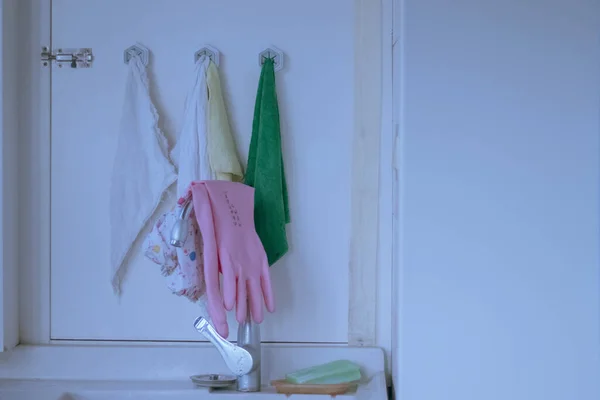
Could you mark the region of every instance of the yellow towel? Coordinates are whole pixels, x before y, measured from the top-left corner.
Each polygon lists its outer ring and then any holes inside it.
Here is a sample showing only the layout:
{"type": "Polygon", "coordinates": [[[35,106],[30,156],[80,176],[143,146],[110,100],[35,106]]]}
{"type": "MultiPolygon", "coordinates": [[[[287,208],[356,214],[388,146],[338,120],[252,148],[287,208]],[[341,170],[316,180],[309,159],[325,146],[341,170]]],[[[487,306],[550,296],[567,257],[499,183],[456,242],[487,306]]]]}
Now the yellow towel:
{"type": "Polygon", "coordinates": [[[216,180],[238,181],[239,183],[243,178],[243,173],[234,141],[231,132],[221,88],[220,79],[216,65],[211,61],[207,70],[207,84],[209,93],[208,108],[208,123],[207,128],[208,150],[209,161],[216,180]]]}

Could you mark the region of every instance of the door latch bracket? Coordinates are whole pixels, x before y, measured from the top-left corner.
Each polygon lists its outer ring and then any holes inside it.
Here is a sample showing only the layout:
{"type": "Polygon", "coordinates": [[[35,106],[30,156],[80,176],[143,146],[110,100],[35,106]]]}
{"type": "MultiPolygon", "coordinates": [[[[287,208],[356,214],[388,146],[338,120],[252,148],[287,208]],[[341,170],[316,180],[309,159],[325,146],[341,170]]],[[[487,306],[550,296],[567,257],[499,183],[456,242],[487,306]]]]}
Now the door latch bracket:
{"type": "Polygon", "coordinates": [[[48,47],[42,47],[41,56],[41,60],[42,66],[47,67],[54,64],[61,68],[65,65],[67,65],[72,68],[89,68],[92,66],[94,58],[91,48],[72,48],[58,49],[55,51],[50,51],[48,47]]]}

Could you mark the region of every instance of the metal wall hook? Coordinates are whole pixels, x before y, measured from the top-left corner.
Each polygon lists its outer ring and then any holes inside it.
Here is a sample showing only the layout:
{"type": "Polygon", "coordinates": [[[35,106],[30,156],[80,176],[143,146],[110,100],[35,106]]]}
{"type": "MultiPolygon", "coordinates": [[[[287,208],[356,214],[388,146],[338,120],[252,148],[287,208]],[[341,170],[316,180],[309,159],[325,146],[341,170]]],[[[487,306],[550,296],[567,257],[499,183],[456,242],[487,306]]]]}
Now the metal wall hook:
{"type": "Polygon", "coordinates": [[[128,64],[132,56],[137,55],[141,57],[144,66],[148,66],[149,58],[149,53],[150,53],[149,49],[142,45],[138,43],[137,44],[129,47],[124,51],[124,64],[128,64]]]}
{"type": "Polygon", "coordinates": [[[194,62],[197,62],[199,58],[203,56],[207,56],[208,58],[214,62],[217,67],[220,65],[220,53],[217,49],[212,46],[208,45],[206,45],[194,53],[194,62]]]}
{"type": "Polygon", "coordinates": [[[263,67],[262,66],[266,58],[267,59],[273,59],[274,63],[274,70],[277,72],[283,69],[284,63],[284,53],[275,46],[271,46],[267,48],[259,53],[259,66],[263,67]]]}

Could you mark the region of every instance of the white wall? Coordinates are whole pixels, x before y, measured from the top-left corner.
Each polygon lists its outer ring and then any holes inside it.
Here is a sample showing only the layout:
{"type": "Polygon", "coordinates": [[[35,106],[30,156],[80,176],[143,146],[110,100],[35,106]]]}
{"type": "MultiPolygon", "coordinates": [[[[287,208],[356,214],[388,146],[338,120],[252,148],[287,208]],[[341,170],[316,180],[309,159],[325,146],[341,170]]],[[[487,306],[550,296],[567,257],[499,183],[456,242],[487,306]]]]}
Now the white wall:
{"type": "Polygon", "coordinates": [[[600,399],[599,376],[599,208],[600,2],[583,0],[481,1],[404,0],[396,3],[401,22],[402,73],[402,199],[400,265],[396,276],[399,291],[400,318],[395,365],[397,398],[404,400],[455,399],[600,399]]]}
{"type": "MultiPolygon", "coordinates": [[[[15,77],[19,77],[19,59],[15,57],[9,57],[1,56],[0,77],[1,85],[0,98],[0,127],[2,131],[0,149],[0,175],[1,205],[0,215],[1,230],[0,239],[2,248],[0,252],[0,276],[2,284],[2,291],[0,295],[0,316],[3,329],[0,341],[0,351],[14,347],[19,341],[19,330],[17,292],[18,285],[17,266],[18,261],[17,240],[18,224],[16,210],[18,202],[17,182],[14,173],[17,167],[19,118],[18,118],[20,94],[15,77]]],[[[0,17],[0,37],[2,54],[18,54],[18,42],[16,33],[18,29],[17,19],[18,11],[16,0],[2,1],[0,17]]]]}

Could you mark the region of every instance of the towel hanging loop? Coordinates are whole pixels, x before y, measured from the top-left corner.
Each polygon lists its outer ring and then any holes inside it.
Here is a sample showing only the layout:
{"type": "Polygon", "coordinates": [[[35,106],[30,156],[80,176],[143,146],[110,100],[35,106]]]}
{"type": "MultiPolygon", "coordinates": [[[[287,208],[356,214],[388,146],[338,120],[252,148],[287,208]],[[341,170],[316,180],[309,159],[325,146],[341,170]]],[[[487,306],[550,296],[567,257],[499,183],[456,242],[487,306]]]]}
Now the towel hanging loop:
{"type": "Polygon", "coordinates": [[[194,53],[194,62],[197,62],[200,57],[202,56],[206,56],[213,61],[217,68],[220,64],[220,54],[219,50],[218,50],[212,46],[208,45],[204,45],[204,46],[194,53]]]}
{"type": "Polygon", "coordinates": [[[267,59],[273,59],[274,63],[274,68],[276,72],[282,70],[284,65],[284,54],[281,50],[274,46],[270,46],[264,50],[259,53],[259,66],[263,67],[262,66],[266,58],[267,59]]]}

